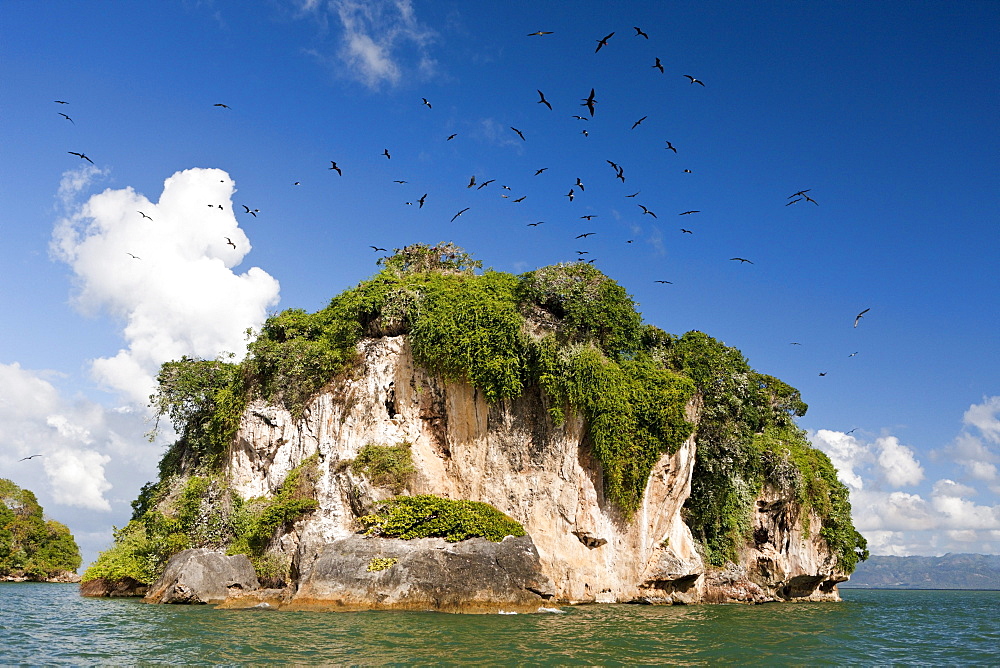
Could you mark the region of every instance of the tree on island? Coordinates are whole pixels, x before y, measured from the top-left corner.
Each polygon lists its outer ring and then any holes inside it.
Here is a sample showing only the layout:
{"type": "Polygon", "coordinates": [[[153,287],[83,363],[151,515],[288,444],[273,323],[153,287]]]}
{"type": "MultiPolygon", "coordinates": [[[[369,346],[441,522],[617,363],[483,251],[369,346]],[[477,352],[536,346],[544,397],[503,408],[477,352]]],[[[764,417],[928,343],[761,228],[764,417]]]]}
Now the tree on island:
{"type": "Polygon", "coordinates": [[[66,526],[54,520],[44,518],[43,510],[33,492],[21,488],[9,480],[0,478],[0,579],[12,578],[34,580],[43,580],[56,577],[66,572],[74,572],[81,565],[82,559],[75,540],[66,526]]]}

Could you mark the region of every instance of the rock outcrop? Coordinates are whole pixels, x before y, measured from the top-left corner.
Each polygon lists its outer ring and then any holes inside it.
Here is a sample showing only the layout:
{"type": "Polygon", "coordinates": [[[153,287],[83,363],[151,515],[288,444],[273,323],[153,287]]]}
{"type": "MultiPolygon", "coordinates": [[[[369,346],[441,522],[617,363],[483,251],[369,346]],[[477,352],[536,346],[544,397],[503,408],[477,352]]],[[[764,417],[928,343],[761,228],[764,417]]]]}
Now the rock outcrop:
{"type": "MultiPolygon", "coordinates": [[[[662,456],[650,475],[640,509],[629,518],[605,498],[600,468],[594,459],[583,419],[571,415],[561,424],[552,423],[545,395],[536,388],[515,399],[489,403],[477,389],[465,383],[447,383],[415,365],[406,336],[362,341],[363,369],[318,394],[297,421],[286,409],[256,401],[247,408],[224,472],[232,487],[245,498],[273,495],[289,472],[311,455],[318,454],[317,509],[280,538],[280,550],[291,558],[297,579],[291,605],[369,607],[425,607],[433,599],[437,610],[458,607],[457,598],[417,595],[407,604],[403,574],[420,570],[403,559],[387,571],[371,573],[360,567],[378,551],[373,542],[356,537],[357,518],[393,492],[375,486],[347,466],[366,444],[410,443],[416,473],[407,481],[407,492],[487,502],[523,524],[537,552],[538,574],[551,583],[538,590],[558,603],[617,602],[690,603],[707,601],[838,600],[835,584],[845,579],[822,540],[803,532],[796,505],[775,490],[764,490],[753,518],[755,542],[742,551],[740,563],[725,571],[707,567],[680,512],[689,492],[696,445],[692,436],[674,454],[662,456]]],[[[441,560],[460,553],[457,547],[439,553],[441,560]]],[[[697,405],[688,405],[689,420],[697,420],[697,405]]],[[[470,607],[478,605],[478,594],[468,591],[470,607]]],[[[509,594],[502,605],[516,606],[509,594]]],[[[526,587],[511,581],[511,591],[526,587]]]]}
{"type": "Polygon", "coordinates": [[[217,604],[236,594],[259,589],[259,583],[252,564],[244,554],[228,556],[223,553],[203,548],[185,550],[175,555],[170,559],[162,576],[148,591],[144,600],[151,603],[176,603],[217,604]]]}

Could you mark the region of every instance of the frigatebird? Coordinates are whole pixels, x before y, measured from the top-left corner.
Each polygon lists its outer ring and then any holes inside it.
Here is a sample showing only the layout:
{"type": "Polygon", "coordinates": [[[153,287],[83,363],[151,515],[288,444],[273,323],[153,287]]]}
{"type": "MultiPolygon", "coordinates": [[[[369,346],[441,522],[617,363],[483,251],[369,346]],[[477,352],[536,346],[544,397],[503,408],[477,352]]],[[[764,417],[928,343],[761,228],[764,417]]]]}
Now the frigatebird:
{"type": "Polygon", "coordinates": [[[369,247],[373,249],[373,251],[377,252],[382,251],[387,252],[387,250],[386,248],[382,248],[375,246],[371,246],[369,247]]]}
{"type": "Polygon", "coordinates": [[[68,120],[72,123],[75,124],[75,123],[71,117],[70,117],[66,114],[60,112],[56,112],[67,120],[68,120]]]}
{"type": "Polygon", "coordinates": [[[534,175],[539,175],[548,169],[546,166],[545,168],[541,168],[535,171],[534,175]]]}
{"type": "Polygon", "coordinates": [[[335,170],[340,175],[342,175],[342,170],[340,169],[335,161],[331,161],[331,165],[330,170],[335,170]]]}
{"type": "Polygon", "coordinates": [[[690,210],[681,213],[678,215],[688,215],[696,213],[697,213],[701,212],[697,210],[690,210]]]}
{"type": "Polygon", "coordinates": [[[70,154],[75,155],[81,158],[82,159],[86,160],[92,164],[94,164],[92,160],[84,154],[83,153],[71,152],[67,152],[70,154]]]}
{"type": "Polygon", "coordinates": [[[417,200],[420,208],[424,205],[427,194],[425,193],[422,197],[417,200]]]}
{"type": "Polygon", "coordinates": [[[692,234],[694,233],[690,230],[684,228],[680,228],[681,233],[692,234]]]}
{"type": "Polygon", "coordinates": [[[657,218],[656,214],[653,212],[649,210],[643,205],[639,204],[638,206],[642,209],[644,214],[647,214],[651,215],[655,218],[657,218]]]}
{"type": "Polygon", "coordinates": [[[630,129],[634,129],[644,121],[647,117],[648,116],[644,116],[638,120],[634,122],[630,129]]]}
{"type": "Polygon", "coordinates": [[[430,110],[432,107],[432,106],[428,101],[426,98],[421,98],[424,105],[428,107],[430,110]]]}
{"type": "Polygon", "coordinates": [[[451,140],[458,135],[457,134],[457,133],[453,134],[452,134],[446,138],[446,141],[450,141],[451,140]]]}
{"type": "Polygon", "coordinates": [[[593,232],[589,232],[591,233],[586,233],[576,236],[575,239],[578,239],[585,238],[592,235],[597,234],[593,232]]]}
{"type": "Polygon", "coordinates": [[[222,103],[217,103],[212,106],[228,109],[230,109],[232,108],[227,105],[222,103]]]}
{"type": "Polygon", "coordinates": [[[653,68],[657,68],[662,73],[664,73],[664,68],[659,57],[655,57],[655,62],[652,66],[653,68]]]}
{"type": "Polygon", "coordinates": [[[594,117],[594,106],[596,102],[595,97],[595,92],[594,88],[592,88],[588,97],[589,98],[583,98],[583,103],[579,106],[586,106],[589,110],[591,116],[594,117]]]}
{"type": "Polygon", "coordinates": [[[672,144],[669,140],[664,140],[667,145],[664,150],[672,150],[676,155],[677,151],[677,150],[672,144]]]}
{"type": "Polygon", "coordinates": [[[857,315],[854,321],[854,325],[855,329],[857,327],[859,322],[865,314],[869,311],[870,311],[870,308],[866,308],[858,314],[857,315]]]}
{"type": "Polygon", "coordinates": [[[682,75],[684,76],[688,78],[689,78],[691,84],[697,83],[703,86],[705,86],[705,84],[701,81],[690,75],[682,75]]]}
{"type": "Polygon", "coordinates": [[[540,100],[536,102],[538,103],[545,104],[551,111],[552,107],[550,103],[546,100],[544,95],[541,90],[536,89],[540,97],[540,100]]]}
{"type": "Polygon", "coordinates": [[[223,237],[227,240],[227,245],[231,246],[235,251],[236,247],[236,246],[234,242],[228,237],[223,237]]]}
{"type": "Polygon", "coordinates": [[[633,26],[634,30],[636,31],[636,35],[634,36],[641,36],[647,39],[649,39],[648,34],[647,34],[638,27],[637,26],[633,26]]]}
{"type": "Polygon", "coordinates": [[[753,262],[747,259],[739,257],[732,257],[734,258],[730,258],[730,260],[739,261],[742,263],[748,263],[753,264],[753,262]]]}
{"type": "Polygon", "coordinates": [[[387,159],[391,159],[391,156],[388,150],[389,149],[384,149],[383,154],[387,159]]]}
{"type": "Polygon", "coordinates": [[[23,461],[32,459],[36,457],[40,457],[44,455],[41,454],[33,454],[35,455],[28,456],[20,459],[19,461],[23,461]]]}
{"type": "Polygon", "coordinates": [[[137,211],[144,219],[148,219],[152,221],[152,218],[143,212],[141,211],[137,211]]]}
{"type": "Polygon", "coordinates": [[[671,281],[661,280],[657,280],[654,282],[662,284],[672,284],[672,282],[671,281]]]}
{"type": "Polygon", "coordinates": [[[524,135],[523,135],[522,131],[510,125],[510,129],[517,133],[520,138],[521,138],[523,142],[525,139],[524,135]]]}
{"type": "Polygon", "coordinates": [[[530,33],[526,36],[539,36],[553,34],[553,31],[537,31],[533,33],[530,33]]]}
{"type": "Polygon", "coordinates": [[[455,220],[465,212],[469,210],[472,207],[466,207],[457,213],[453,216],[450,222],[454,222],[455,220]]]}
{"type": "Polygon", "coordinates": [[[603,46],[607,45],[607,41],[616,33],[612,32],[601,39],[597,40],[598,44],[597,48],[595,49],[595,53],[599,52],[603,46]]]}

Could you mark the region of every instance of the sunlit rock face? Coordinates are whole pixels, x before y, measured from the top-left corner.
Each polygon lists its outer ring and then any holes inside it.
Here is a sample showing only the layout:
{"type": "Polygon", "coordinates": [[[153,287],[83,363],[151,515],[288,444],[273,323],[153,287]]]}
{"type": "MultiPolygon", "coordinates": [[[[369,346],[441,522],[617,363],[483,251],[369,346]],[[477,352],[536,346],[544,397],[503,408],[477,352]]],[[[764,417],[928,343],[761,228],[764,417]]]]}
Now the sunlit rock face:
{"type": "MultiPolygon", "coordinates": [[[[673,455],[664,455],[651,472],[641,507],[628,519],[604,497],[601,468],[593,457],[583,418],[570,414],[561,425],[551,421],[546,397],[535,387],[516,399],[490,403],[471,384],[443,382],[416,365],[406,338],[400,335],[361,342],[362,367],[348,377],[336,379],[314,398],[299,421],[284,409],[258,401],[247,407],[226,470],[232,486],[245,497],[272,495],[291,470],[312,454],[318,454],[320,474],[316,489],[319,507],[281,538],[281,548],[291,559],[299,584],[305,583],[329,544],[358,533],[357,517],[370,511],[376,502],[393,496],[393,490],[375,487],[348,466],[366,444],[410,443],[416,472],[406,485],[406,492],[487,502],[523,524],[537,552],[539,573],[551,583],[551,600],[562,603],[605,602],[692,603],[704,601],[808,599],[837,599],[835,583],[846,578],[835,573],[833,558],[820,538],[803,534],[796,505],[778,490],[765,490],[753,520],[754,536],[742,552],[739,565],[726,571],[706,567],[680,511],[690,492],[695,446],[692,436],[673,455]]],[[[688,420],[697,420],[697,405],[688,405],[688,420]]]]}

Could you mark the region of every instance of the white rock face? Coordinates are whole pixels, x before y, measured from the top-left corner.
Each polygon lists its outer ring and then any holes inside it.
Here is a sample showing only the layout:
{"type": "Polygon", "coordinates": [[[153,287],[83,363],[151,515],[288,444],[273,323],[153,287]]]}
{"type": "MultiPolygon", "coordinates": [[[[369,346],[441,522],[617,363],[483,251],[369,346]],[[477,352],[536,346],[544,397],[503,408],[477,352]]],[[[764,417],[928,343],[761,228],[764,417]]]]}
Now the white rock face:
{"type": "MultiPolygon", "coordinates": [[[[693,436],[673,455],[664,455],[651,473],[642,506],[628,522],[604,497],[600,467],[592,458],[582,419],[571,415],[560,427],[550,421],[544,396],[529,392],[516,399],[490,405],[479,391],[466,383],[446,383],[415,366],[406,336],[363,341],[360,345],[364,368],[349,378],[336,380],[314,399],[298,422],[284,409],[258,402],[247,407],[227,469],[232,486],[245,497],[272,495],[291,469],[316,452],[319,457],[318,509],[281,540],[299,573],[306,573],[326,543],[357,532],[356,515],[374,502],[393,495],[388,489],[376,489],[345,466],[367,442],[388,445],[409,441],[417,471],[406,492],[487,502],[523,524],[537,548],[544,573],[554,582],[556,600],[563,602],[695,602],[703,600],[769,600],[792,597],[837,599],[835,586],[814,596],[816,587],[833,579],[832,559],[821,540],[804,538],[788,504],[766,491],[754,522],[764,540],[758,547],[748,546],[738,573],[711,578],[679,511],[689,494],[695,448],[693,436]],[[744,583],[752,594],[740,595],[733,583],[744,583]]],[[[696,406],[688,406],[689,419],[696,419],[696,406]]]]}

